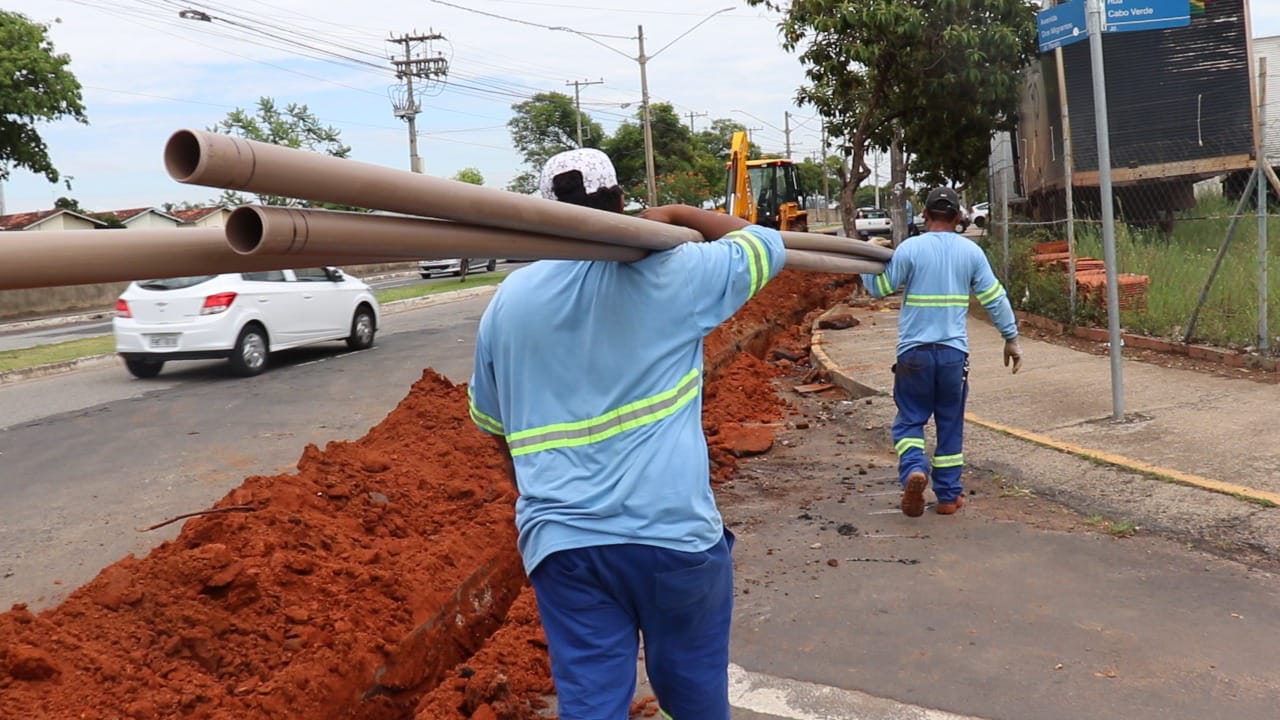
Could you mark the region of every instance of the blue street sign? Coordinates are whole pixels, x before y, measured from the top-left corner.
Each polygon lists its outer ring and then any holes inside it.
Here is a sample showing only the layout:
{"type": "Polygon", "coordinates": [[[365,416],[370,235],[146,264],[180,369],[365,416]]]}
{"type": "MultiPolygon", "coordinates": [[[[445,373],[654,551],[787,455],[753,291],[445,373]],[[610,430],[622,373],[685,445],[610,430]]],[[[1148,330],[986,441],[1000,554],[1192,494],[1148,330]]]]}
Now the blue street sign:
{"type": "Polygon", "coordinates": [[[1104,0],[1104,32],[1128,32],[1180,27],[1190,25],[1190,0],[1104,0]]]}
{"type": "Polygon", "coordinates": [[[1069,0],[1071,1],[1037,12],[1037,18],[1039,45],[1039,51],[1043,53],[1087,38],[1085,12],[1085,0],[1069,0]]]}

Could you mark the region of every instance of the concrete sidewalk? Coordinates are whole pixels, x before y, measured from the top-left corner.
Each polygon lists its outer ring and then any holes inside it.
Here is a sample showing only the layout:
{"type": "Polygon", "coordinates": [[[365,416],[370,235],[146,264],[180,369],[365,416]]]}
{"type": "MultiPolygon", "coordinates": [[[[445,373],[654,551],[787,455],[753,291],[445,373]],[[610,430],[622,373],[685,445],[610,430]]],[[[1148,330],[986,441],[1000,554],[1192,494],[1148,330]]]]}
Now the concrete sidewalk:
{"type": "MultiPolygon", "coordinates": [[[[1210,542],[1225,540],[1280,558],[1280,470],[1280,424],[1273,422],[1280,403],[1280,386],[1127,360],[1122,364],[1126,422],[1113,423],[1109,357],[1022,336],[1023,368],[1015,377],[1002,365],[1002,338],[977,310],[969,314],[971,369],[965,451],[966,461],[1017,473],[1020,465],[992,436],[1017,437],[1023,448],[1048,448],[1127,471],[1137,480],[1120,485],[1091,486],[1073,471],[1041,483],[1059,494],[1084,498],[1089,510],[1108,508],[1153,526],[1193,535],[1200,529],[1215,528],[1210,542]]],[[[856,395],[892,393],[898,314],[895,300],[829,311],[851,312],[859,324],[849,329],[814,332],[814,359],[829,371],[834,382],[856,395]]],[[[932,427],[926,431],[931,448],[932,427]]]]}

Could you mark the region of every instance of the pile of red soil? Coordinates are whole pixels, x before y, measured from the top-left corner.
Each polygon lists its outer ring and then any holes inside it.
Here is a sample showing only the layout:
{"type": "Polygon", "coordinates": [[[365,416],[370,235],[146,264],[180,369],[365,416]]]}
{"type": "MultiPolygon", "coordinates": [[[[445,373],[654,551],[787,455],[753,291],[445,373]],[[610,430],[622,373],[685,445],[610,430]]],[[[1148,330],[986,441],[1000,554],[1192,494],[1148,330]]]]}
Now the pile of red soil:
{"type": "MultiPolygon", "coordinates": [[[[140,560],[130,556],[109,567],[55,608],[34,615],[20,605],[0,616],[0,718],[230,718],[499,719],[532,718],[552,688],[543,632],[514,547],[513,492],[493,443],[469,422],[465,389],[428,370],[397,408],[360,440],[306,448],[295,474],[249,478],[216,506],[230,511],[189,520],[178,537],[140,560]]],[[[716,479],[728,478],[735,460],[726,443],[741,428],[765,426],[783,417],[771,380],[781,371],[759,359],[777,342],[806,347],[798,323],[850,292],[842,279],[785,272],[708,340],[705,415],[716,479]]]]}

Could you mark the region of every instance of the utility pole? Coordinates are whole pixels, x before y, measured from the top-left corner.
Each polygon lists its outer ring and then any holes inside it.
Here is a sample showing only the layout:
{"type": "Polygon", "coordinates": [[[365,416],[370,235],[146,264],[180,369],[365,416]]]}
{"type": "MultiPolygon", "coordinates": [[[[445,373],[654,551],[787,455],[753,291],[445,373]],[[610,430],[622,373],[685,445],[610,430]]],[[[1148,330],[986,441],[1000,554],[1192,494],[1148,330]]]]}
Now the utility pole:
{"type": "Polygon", "coordinates": [[[790,112],[785,110],[784,115],[785,152],[787,160],[792,158],[791,139],[790,116],[790,112]]]}
{"type": "Polygon", "coordinates": [[[397,79],[405,81],[404,97],[392,99],[394,114],[407,122],[410,144],[410,168],[412,172],[423,173],[423,163],[418,153],[416,123],[416,117],[421,111],[413,85],[414,78],[429,82],[433,79],[446,77],[448,70],[448,60],[442,56],[429,57],[420,50],[415,50],[415,46],[426,44],[425,50],[429,53],[431,41],[445,39],[443,35],[431,32],[424,35],[403,35],[398,38],[390,38],[388,42],[400,44],[403,50],[403,58],[391,57],[397,79]]]}
{"type": "Polygon", "coordinates": [[[829,171],[827,167],[827,144],[825,122],[823,122],[821,127],[822,135],[822,162],[823,195],[824,201],[824,212],[830,206],[829,188],[829,171]]]}
{"type": "Polygon", "coordinates": [[[696,117],[708,117],[708,113],[705,112],[701,113],[696,113],[691,111],[688,113],[690,121],[690,131],[692,134],[695,130],[694,125],[694,121],[696,117]]]}
{"type": "Polygon", "coordinates": [[[645,155],[647,195],[647,206],[654,207],[657,203],[654,151],[653,146],[649,94],[647,80],[647,64],[648,58],[645,53],[644,42],[643,25],[638,25],[638,44],[639,52],[637,60],[640,67],[642,88],[643,132],[645,155]]]}
{"type": "Polygon", "coordinates": [[[750,144],[754,144],[753,135],[754,131],[759,131],[765,129],[762,127],[744,127],[748,135],[748,139],[750,144]]]}
{"type": "Polygon", "coordinates": [[[577,127],[577,143],[579,148],[583,147],[582,128],[582,113],[580,107],[580,86],[587,86],[597,84],[603,84],[603,79],[596,81],[566,81],[565,85],[573,85],[575,90],[574,96],[577,127]]]}

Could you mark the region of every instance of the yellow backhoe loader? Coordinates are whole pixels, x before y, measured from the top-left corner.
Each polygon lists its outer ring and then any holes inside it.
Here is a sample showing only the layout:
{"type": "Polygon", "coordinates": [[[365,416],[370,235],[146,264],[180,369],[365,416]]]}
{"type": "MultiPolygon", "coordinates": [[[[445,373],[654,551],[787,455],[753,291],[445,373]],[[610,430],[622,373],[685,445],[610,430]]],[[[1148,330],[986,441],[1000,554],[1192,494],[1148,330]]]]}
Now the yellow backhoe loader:
{"type": "Polygon", "coordinates": [[[732,136],[730,157],[728,163],[725,212],[753,223],[780,230],[807,232],[807,211],[803,208],[795,165],[791,160],[781,158],[748,160],[749,143],[746,132],[737,132],[732,136]]]}

